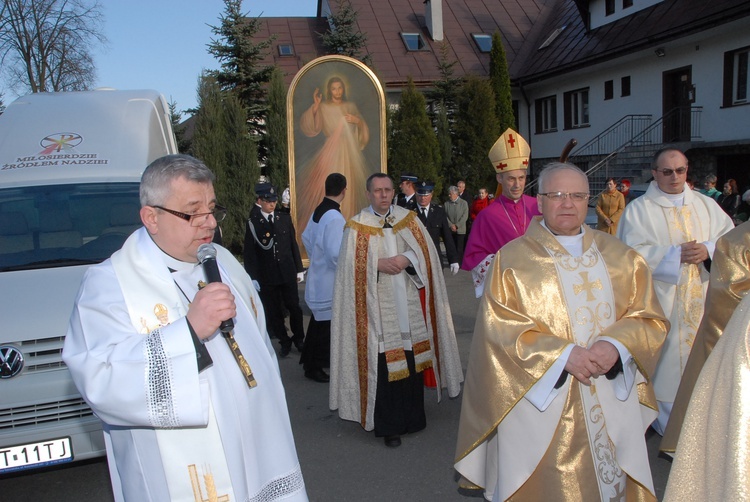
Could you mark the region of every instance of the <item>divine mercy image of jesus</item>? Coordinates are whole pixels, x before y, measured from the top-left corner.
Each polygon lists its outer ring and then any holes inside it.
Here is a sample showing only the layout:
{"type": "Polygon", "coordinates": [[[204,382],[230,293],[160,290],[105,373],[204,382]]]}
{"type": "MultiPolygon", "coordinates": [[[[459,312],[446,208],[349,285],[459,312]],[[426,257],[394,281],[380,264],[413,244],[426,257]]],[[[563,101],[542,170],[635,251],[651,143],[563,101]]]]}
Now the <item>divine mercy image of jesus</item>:
{"type": "Polygon", "coordinates": [[[379,155],[380,151],[381,126],[377,95],[363,86],[358,86],[358,96],[369,113],[362,113],[356,103],[349,99],[348,84],[355,79],[341,61],[334,61],[338,65],[324,75],[310,80],[307,85],[298,85],[294,102],[309,103],[303,107],[295,128],[295,162],[294,173],[296,229],[300,236],[313,212],[325,195],[325,178],[332,173],[337,172],[346,176],[348,189],[340,209],[346,219],[356,214],[367,205],[364,187],[367,177],[374,172],[382,171],[379,155]],[[368,95],[377,99],[363,100],[368,95]],[[321,85],[311,86],[316,81],[321,85]],[[374,128],[369,127],[372,121],[374,128]]]}

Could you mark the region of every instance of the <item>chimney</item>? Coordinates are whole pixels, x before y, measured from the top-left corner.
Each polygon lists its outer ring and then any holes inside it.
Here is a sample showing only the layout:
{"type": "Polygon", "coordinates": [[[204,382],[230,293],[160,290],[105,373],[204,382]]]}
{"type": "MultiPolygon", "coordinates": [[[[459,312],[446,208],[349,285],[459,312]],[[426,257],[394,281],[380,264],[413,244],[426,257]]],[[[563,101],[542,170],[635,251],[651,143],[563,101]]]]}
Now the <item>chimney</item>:
{"type": "Polygon", "coordinates": [[[434,42],[435,41],[440,41],[444,39],[443,32],[442,0],[425,0],[425,19],[428,30],[434,42]]]}

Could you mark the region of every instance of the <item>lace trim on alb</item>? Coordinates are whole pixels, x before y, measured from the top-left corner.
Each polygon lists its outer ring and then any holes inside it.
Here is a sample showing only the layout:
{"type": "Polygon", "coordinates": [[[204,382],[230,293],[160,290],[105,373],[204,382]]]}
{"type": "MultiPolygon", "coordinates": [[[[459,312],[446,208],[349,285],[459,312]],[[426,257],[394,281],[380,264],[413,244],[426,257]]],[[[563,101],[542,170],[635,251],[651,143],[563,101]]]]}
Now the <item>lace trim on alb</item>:
{"type": "Polygon", "coordinates": [[[171,363],[163,347],[160,328],[157,328],[147,336],[144,345],[144,355],[146,363],[146,388],[149,417],[152,426],[160,428],[174,428],[179,426],[179,421],[173,404],[172,387],[172,373],[171,363]]]}
{"type": "Polygon", "coordinates": [[[273,480],[268,483],[257,493],[249,497],[248,502],[269,502],[287,496],[304,489],[304,480],[299,465],[297,465],[294,471],[273,480]]]}

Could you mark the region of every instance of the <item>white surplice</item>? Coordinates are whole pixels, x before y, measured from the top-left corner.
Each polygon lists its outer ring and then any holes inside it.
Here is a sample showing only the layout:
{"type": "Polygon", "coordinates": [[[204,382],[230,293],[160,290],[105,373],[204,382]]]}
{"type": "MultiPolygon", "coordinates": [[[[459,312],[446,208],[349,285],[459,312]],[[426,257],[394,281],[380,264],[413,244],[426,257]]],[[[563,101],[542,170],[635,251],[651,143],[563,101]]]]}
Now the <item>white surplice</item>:
{"type": "Polygon", "coordinates": [[[666,424],[695,335],[702,316],[709,275],[703,264],[693,265],[680,263],[680,244],[692,240],[706,245],[709,256],[713,256],[716,241],[734,227],[732,221],[715,201],[690,189],[686,186],[682,194],[675,195],[663,193],[655,182],[651,182],[647,192],[627,205],[618,227],[617,237],[640,253],[646,260],[653,273],[654,287],[663,310],[670,320],[671,328],[666,340],[653,379],[655,392],[660,408],[660,414],[656,426],[662,431],[666,424]]]}
{"type": "Polygon", "coordinates": [[[278,364],[266,332],[263,308],[244,269],[227,251],[219,247],[218,262],[224,282],[229,284],[237,302],[234,336],[257,381],[257,387],[249,388],[225,340],[218,332],[204,343],[214,364],[199,373],[193,344],[184,315],[204,276],[200,265],[176,261],[161,251],[141,227],[111,259],[86,271],[62,354],[82,395],[103,422],[113,488],[117,500],[159,501],[170,500],[207,500],[228,501],[283,500],[306,501],[307,497],[293,439],[278,364]]]}

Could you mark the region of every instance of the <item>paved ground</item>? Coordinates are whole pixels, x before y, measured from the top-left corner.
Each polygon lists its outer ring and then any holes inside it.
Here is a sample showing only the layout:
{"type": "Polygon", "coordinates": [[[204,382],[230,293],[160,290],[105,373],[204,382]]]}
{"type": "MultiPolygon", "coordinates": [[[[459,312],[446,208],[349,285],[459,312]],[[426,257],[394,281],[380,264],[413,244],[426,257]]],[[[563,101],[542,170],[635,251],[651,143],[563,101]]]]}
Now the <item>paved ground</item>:
{"type": "MultiPolygon", "coordinates": [[[[305,379],[295,350],[291,356],[280,361],[299,455],[310,498],[314,501],[348,500],[371,501],[458,501],[468,499],[457,490],[453,461],[461,398],[448,399],[446,395],[438,405],[433,392],[426,392],[427,428],[419,433],[404,437],[402,446],[395,449],[385,448],[383,442],[361,428],[357,423],[341,421],[336,413],[328,410],[328,386],[305,379]]],[[[475,322],[478,302],[474,297],[470,274],[461,270],[455,277],[446,272],[446,279],[461,358],[465,369],[475,322]]],[[[651,432],[648,442],[657,495],[661,500],[671,463],[658,455],[658,436],[651,432]]]]}
{"type": "MultiPolygon", "coordinates": [[[[452,465],[461,400],[444,398],[439,405],[433,392],[426,392],[427,428],[419,433],[404,437],[402,446],[395,449],[386,448],[383,442],[361,428],[358,424],[341,420],[328,409],[328,386],[305,379],[298,361],[298,353],[294,349],[290,357],[280,360],[297,448],[310,500],[315,502],[342,501],[356,501],[420,502],[473,500],[459,493],[452,465]]],[[[101,502],[112,500],[106,464],[103,460],[0,478],[0,500],[101,502]]],[[[446,279],[461,358],[465,367],[474,326],[478,301],[474,297],[469,273],[461,271],[455,276],[447,275],[446,279]]],[[[658,436],[650,432],[647,437],[657,497],[661,500],[669,471],[670,462],[658,456],[658,436]]]]}

